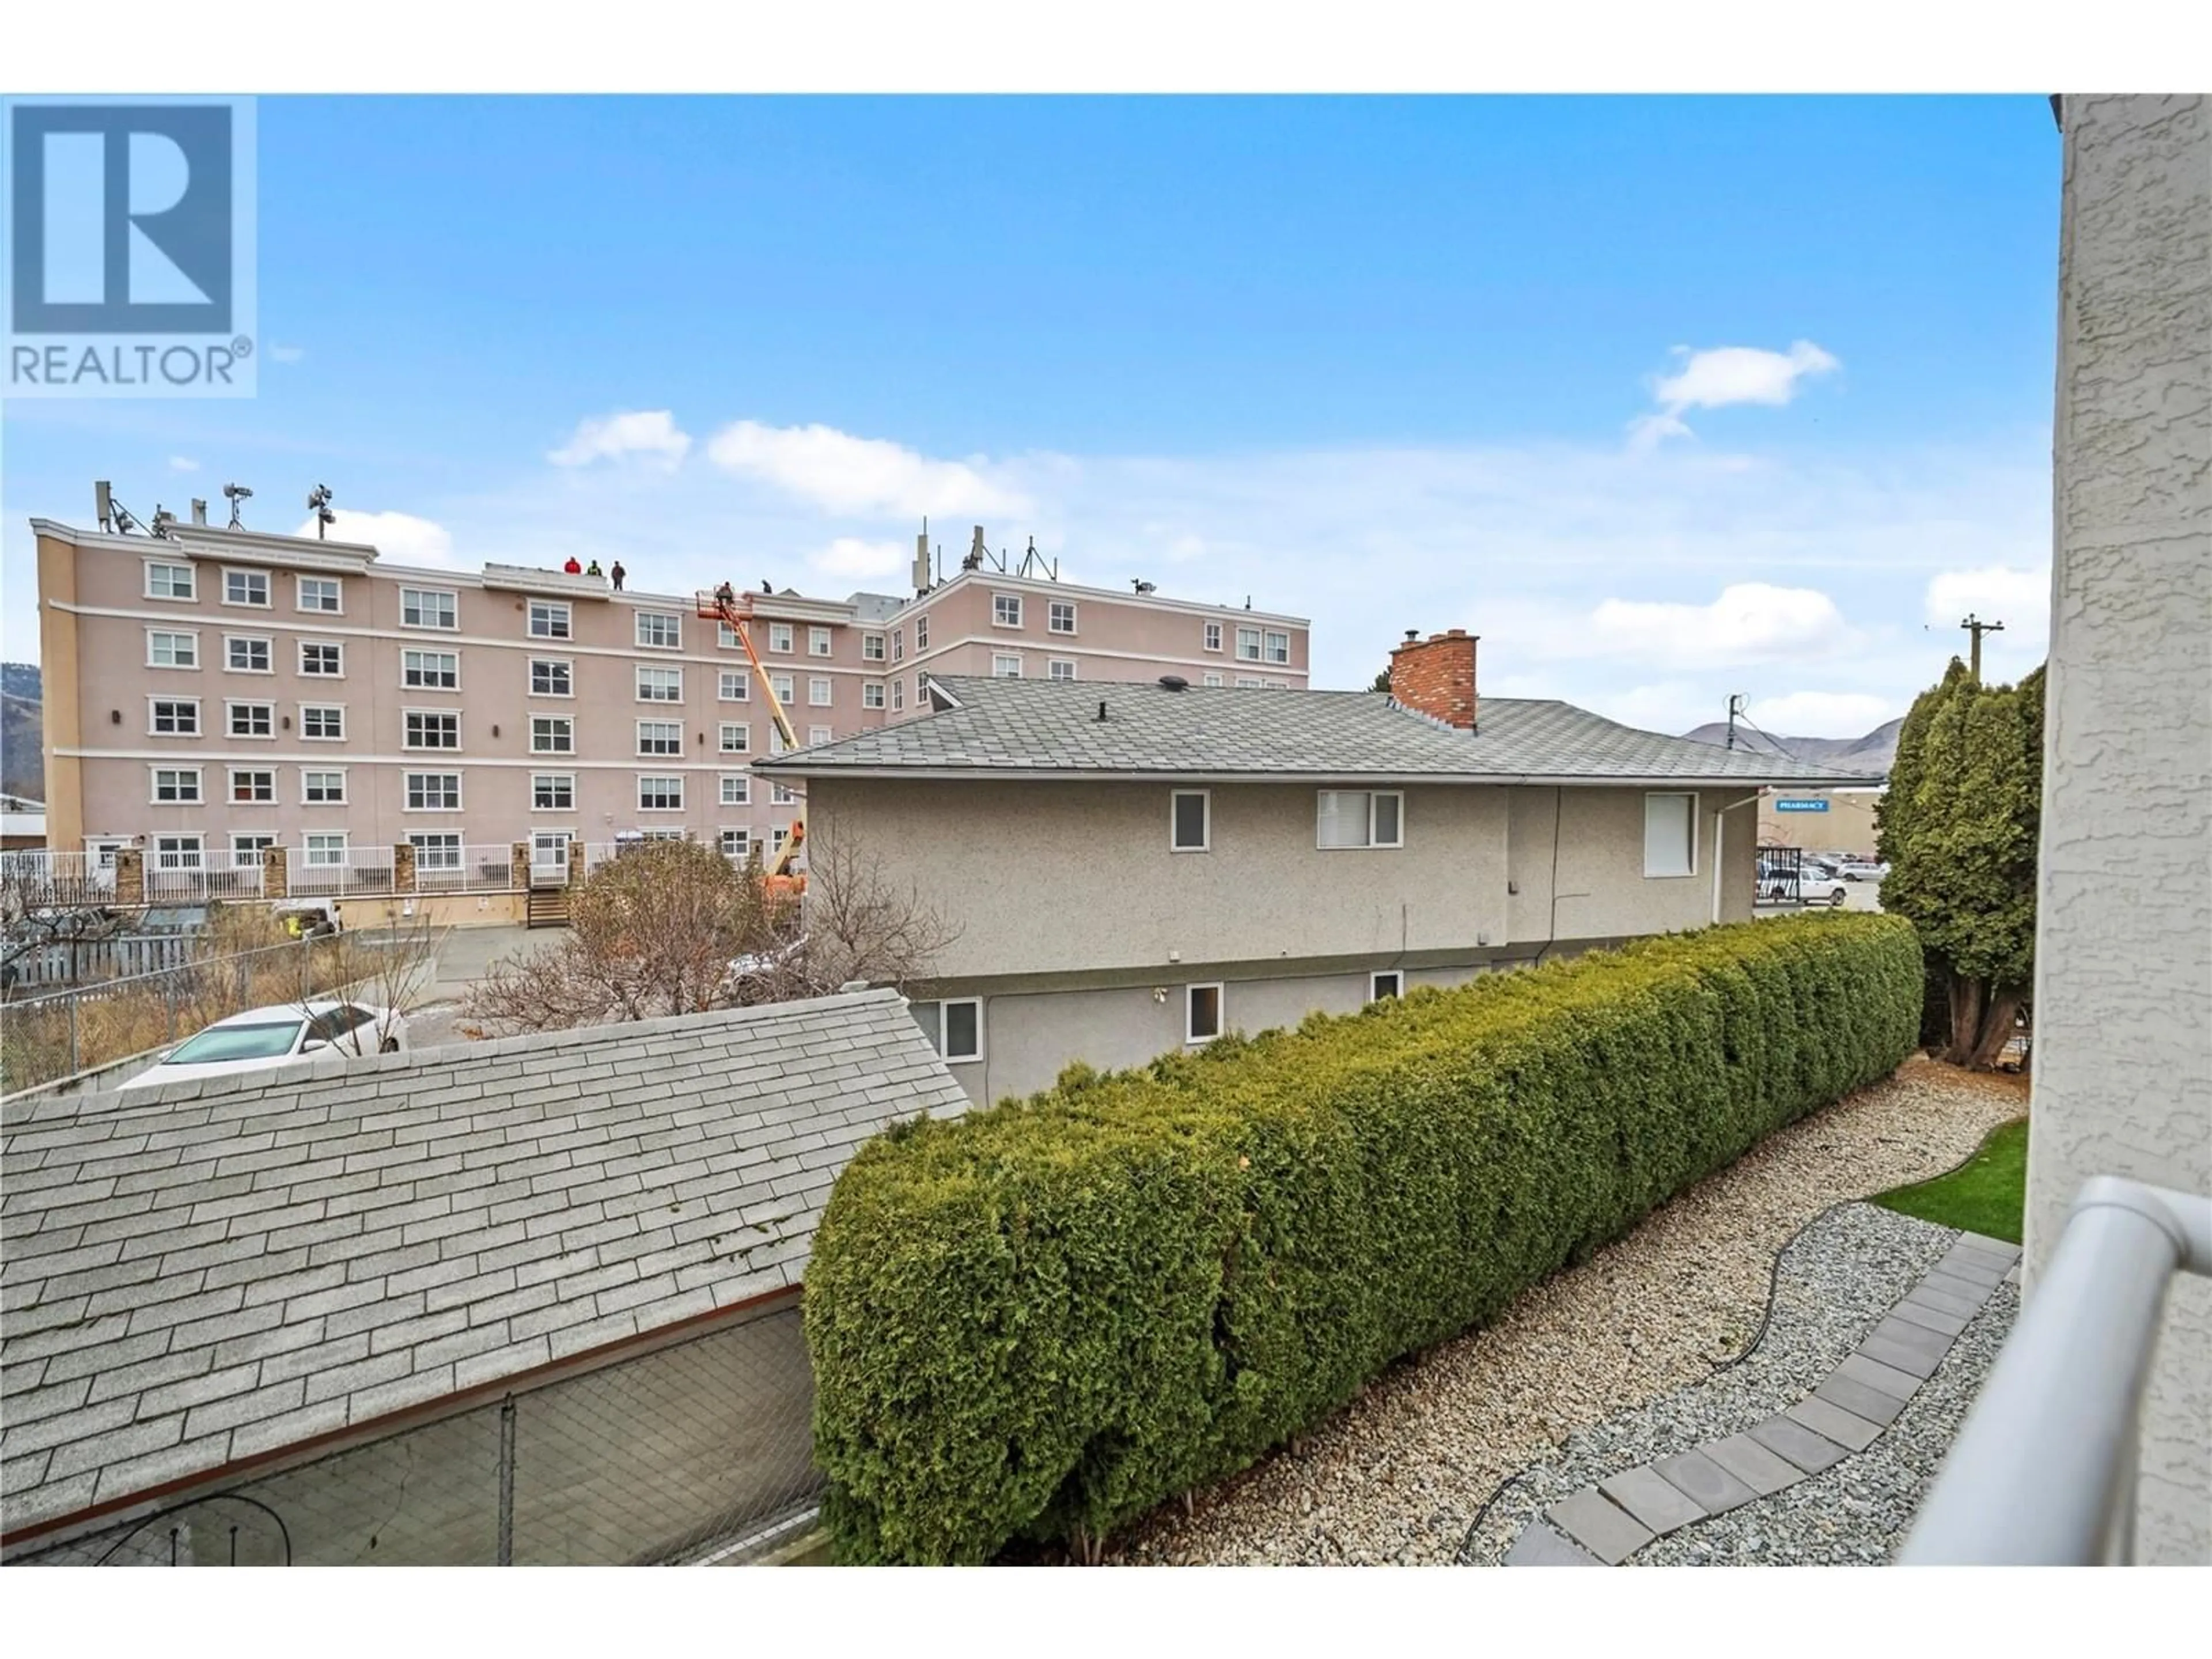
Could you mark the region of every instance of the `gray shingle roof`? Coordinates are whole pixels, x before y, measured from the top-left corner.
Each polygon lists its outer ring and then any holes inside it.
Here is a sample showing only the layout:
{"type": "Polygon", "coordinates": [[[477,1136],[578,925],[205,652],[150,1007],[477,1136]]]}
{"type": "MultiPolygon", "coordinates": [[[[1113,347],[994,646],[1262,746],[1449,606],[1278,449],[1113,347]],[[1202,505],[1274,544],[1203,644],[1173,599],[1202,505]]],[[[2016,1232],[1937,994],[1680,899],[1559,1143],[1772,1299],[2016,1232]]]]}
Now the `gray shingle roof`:
{"type": "Polygon", "coordinates": [[[1174,693],[1153,683],[1071,683],[959,677],[934,680],[958,706],[781,757],[756,759],[754,769],[808,775],[866,774],[1361,778],[1480,782],[1641,781],[1867,784],[1874,776],[1629,728],[1558,701],[1482,698],[1476,732],[1453,730],[1396,705],[1384,693],[1191,687],[1174,693]]]}
{"type": "Polygon", "coordinates": [[[16,1103],[0,1122],[0,1271],[1,1511],[9,1529],[189,1476],[797,1284],[830,1184],[860,1142],[896,1119],[964,1112],[968,1101],[892,991],[877,990],[823,1000],[264,1072],[136,1092],[16,1103]]]}

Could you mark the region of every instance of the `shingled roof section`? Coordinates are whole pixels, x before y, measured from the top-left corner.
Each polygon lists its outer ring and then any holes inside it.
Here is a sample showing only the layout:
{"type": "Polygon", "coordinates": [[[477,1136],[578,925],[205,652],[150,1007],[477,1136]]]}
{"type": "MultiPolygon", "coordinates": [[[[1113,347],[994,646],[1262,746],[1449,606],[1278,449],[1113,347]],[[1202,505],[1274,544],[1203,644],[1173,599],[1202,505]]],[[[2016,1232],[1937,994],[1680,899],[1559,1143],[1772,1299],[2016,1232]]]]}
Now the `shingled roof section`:
{"type": "Polygon", "coordinates": [[[196,1474],[798,1284],[832,1181],[861,1142],[896,1120],[963,1113],[968,1101],[892,990],[273,1070],[136,1092],[25,1102],[0,1109],[1,1482],[8,1530],[196,1474]]]}
{"type": "Polygon", "coordinates": [[[1476,732],[1458,731],[1397,705],[1385,693],[1189,687],[1176,692],[1153,682],[1082,683],[950,677],[931,678],[943,704],[935,713],[782,757],[756,758],[754,769],[794,775],[960,775],[1163,777],[1195,780],[1297,778],[1481,783],[1686,783],[1869,786],[1880,776],[1636,730],[1560,702],[1483,697],[1476,732]]]}

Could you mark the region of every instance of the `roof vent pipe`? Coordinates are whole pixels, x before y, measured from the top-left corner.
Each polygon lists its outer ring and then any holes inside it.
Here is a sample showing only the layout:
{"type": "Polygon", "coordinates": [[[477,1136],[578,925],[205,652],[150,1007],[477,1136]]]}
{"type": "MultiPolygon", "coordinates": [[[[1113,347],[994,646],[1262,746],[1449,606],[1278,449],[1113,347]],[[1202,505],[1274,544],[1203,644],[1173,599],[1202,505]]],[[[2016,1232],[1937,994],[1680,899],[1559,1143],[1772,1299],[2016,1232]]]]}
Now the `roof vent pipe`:
{"type": "Polygon", "coordinates": [[[1102,723],[1106,722],[1108,719],[1107,704],[1103,699],[1099,703],[1097,721],[1102,723]]]}

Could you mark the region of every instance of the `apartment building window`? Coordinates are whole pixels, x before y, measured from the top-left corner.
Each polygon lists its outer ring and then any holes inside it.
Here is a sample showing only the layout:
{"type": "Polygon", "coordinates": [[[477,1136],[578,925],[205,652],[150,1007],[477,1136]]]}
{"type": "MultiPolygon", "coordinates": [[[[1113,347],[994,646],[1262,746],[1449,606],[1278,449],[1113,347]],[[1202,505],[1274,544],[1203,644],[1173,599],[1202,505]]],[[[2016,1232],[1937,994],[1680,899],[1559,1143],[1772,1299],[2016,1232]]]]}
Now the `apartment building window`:
{"type": "Polygon", "coordinates": [[[1264,646],[1263,661],[1277,664],[1287,664],[1290,659],[1289,634],[1268,629],[1263,634],[1264,646]]]}
{"type": "Polygon", "coordinates": [[[639,647],[672,650],[680,649],[680,617],[675,613],[646,611],[639,611],[635,618],[635,641],[639,647]]]}
{"type": "Polygon", "coordinates": [[[234,701],[226,702],[228,733],[233,738],[269,738],[274,736],[274,703],[267,702],[234,701]]]}
{"type": "Polygon", "coordinates": [[[653,702],[681,702],[683,699],[682,669],[639,666],[635,672],[635,701],[653,702]]]}
{"type": "Polygon", "coordinates": [[[1202,684],[1206,687],[1214,688],[1223,687],[1225,684],[1224,676],[1220,673],[1209,672],[1203,675],[1202,684]]]}
{"type": "Polygon", "coordinates": [[[722,649],[739,649],[739,642],[735,628],[726,622],[717,622],[717,646],[722,649]]]}
{"type": "Polygon", "coordinates": [[[1206,1043],[1223,1035],[1224,987],[1219,983],[1190,985],[1185,988],[1186,1020],[1185,1043],[1193,1045],[1206,1043]]]}
{"type": "Polygon", "coordinates": [[[303,836],[304,863],[309,867],[342,867],[347,863],[348,834],[342,831],[309,833],[303,836]]]}
{"type": "Polygon", "coordinates": [[[794,650],[794,629],[792,624],[786,623],[770,623],[769,626],[769,650],[774,653],[789,653],[794,650]]]}
{"type": "Polygon", "coordinates": [[[992,659],[992,673],[994,678],[1019,678],[1023,677],[1021,657],[1014,654],[994,653],[992,659]]]}
{"type": "Polygon", "coordinates": [[[719,723],[718,750],[723,753],[744,753],[750,750],[750,726],[744,722],[725,721],[719,723]]]}
{"type": "Polygon", "coordinates": [[[902,710],[905,704],[905,679],[902,677],[890,681],[890,708],[895,712],[902,710]]]}
{"type": "Polygon", "coordinates": [[[750,702],[749,676],[746,671],[725,669],[718,672],[718,700],[726,702],[750,702]]]}
{"type": "Polygon", "coordinates": [[[1078,677],[1078,665],[1074,660],[1063,659],[1050,659],[1048,665],[1049,679],[1055,681],[1074,681],[1078,677]]]}
{"type": "Polygon", "coordinates": [[[345,769],[307,769],[302,771],[302,804],[309,805],[345,805],[347,799],[347,775],[345,769]]]}
{"type": "Polygon", "coordinates": [[[162,870],[198,870],[204,867],[204,838],[200,833],[160,836],[155,839],[155,868],[162,870]]]}
{"type": "Polygon", "coordinates": [[[1236,657],[1240,660],[1258,662],[1263,659],[1262,630],[1257,628],[1239,626],[1236,630],[1236,657]]]}
{"type": "Polygon", "coordinates": [[[149,561],[145,565],[144,597],[150,599],[189,601],[196,599],[195,574],[192,566],[149,561]]]}
{"type": "Polygon", "coordinates": [[[1048,632],[1072,635],[1077,633],[1077,606],[1074,602],[1060,600],[1048,601],[1048,632]]]}
{"type": "Polygon", "coordinates": [[[637,779],[637,804],[640,811],[680,811],[684,809],[684,778],[679,775],[641,775],[637,779]]]}
{"type": "Polygon", "coordinates": [[[825,677],[810,678],[808,702],[811,707],[830,707],[833,704],[834,684],[832,680],[825,677]]]}
{"type": "Polygon", "coordinates": [[[1321,791],[1317,793],[1316,846],[1321,849],[1383,848],[1402,847],[1403,796],[1401,792],[1321,791]]]}
{"type": "Polygon", "coordinates": [[[407,841],[414,848],[416,872],[436,871],[459,871],[463,866],[463,836],[460,832],[410,833],[407,841]]]}
{"type": "Polygon", "coordinates": [[[459,714],[456,712],[410,710],[404,713],[404,747],[411,750],[457,750],[460,747],[459,730],[459,714]]]}
{"type": "Polygon", "coordinates": [[[978,1060],[981,1057],[981,1004],[980,999],[959,999],[933,1002],[917,1002],[910,1005],[910,1014],[941,1058],[949,1063],[978,1060]]]}
{"type": "Polygon", "coordinates": [[[271,607],[269,573],[260,571],[227,569],[223,573],[224,581],[223,605],[265,609],[271,607]]]}
{"type": "Polygon", "coordinates": [[[1264,681],[1257,677],[1238,676],[1235,681],[1236,689],[1264,689],[1264,681]]]}
{"type": "Polygon", "coordinates": [[[789,839],[789,830],[787,826],[780,826],[772,830],[769,849],[771,856],[780,857],[789,839]]]}
{"type": "Polygon", "coordinates": [[[1210,851],[1210,792],[1203,790],[1174,791],[1171,794],[1171,850],[1177,852],[1210,851]]]}
{"type": "Polygon", "coordinates": [[[532,774],[532,810],[537,811],[571,811],[574,810],[574,776],[571,774],[532,774]]]}
{"type": "Polygon", "coordinates": [[[342,614],[342,590],[339,580],[332,577],[316,577],[302,575],[296,578],[296,609],[303,612],[327,614],[342,614]]]}
{"type": "Polygon", "coordinates": [[[640,720],[636,722],[636,752],[641,755],[664,757],[680,756],[683,749],[681,723],[674,721],[640,720]]]}
{"type": "Polygon", "coordinates": [[[193,699],[149,699],[149,734],[158,736],[200,736],[199,701],[193,699]]]}
{"type": "Polygon", "coordinates": [[[886,707],[886,696],[884,683],[880,680],[869,680],[862,684],[862,702],[864,709],[882,710],[886,707]]]}
{"type": "Polygon", "coordinates": [[[750,859],[750,840],[748,830],[742,828],[726,828],[720,831],[720,848],[723,855],[733,862],[743,864],[750,859]]]}
{"type": "Polygon", "coordinates": [[[458,690],[459,654],[456,652],[408,649],[403,651],[403,688],[458,690]]]}
{"type": "Polygon", "coordinates": [[[272,769],[230,768],[228,771],[228,799],[233,805],[274,804],[276,797],[275,773],[272,769]]]}
{"type": "Polygon", "coordinates": [[[1648,793],[1644,798],[1644,877],[1649,878],[1685,877],[1696,873],[1696,797],[1692,793],[1648,793]]]}
{"type": "Polygon", "coordinates": [[[151,769],[151,799],[154,804],[202,804],[202,769],[193,768],[156,768],[151,769]]]}
{"type": "Polygon", "coordinates": [[[446,590],[400,588],[401,623],[404,627],[450,630],[458,629],[458,593],[446,590]]]}
{"type": "Polygon", "coordinates": [[[993,623],[994,626],[1018,629],[1023,627],[1023,599],[1019,594],[994,593],[993,598],[993,623]]]}
{"type": "Polygon", "coordinates": [[[1203,647],[1206,651],[1218,653],[1223,649],[1223,625],[1217,622],[1208,622],[1204,624],[1203,635],[1203,647]]]}
{"type": "Polygon", "coordinates": [[[149,629],[147,633],[147,664],[150,668],[198,669],[198,633],[149,629]]]}
{"type": "Polygon", "coordinates": [[[233,869],[249,870],[261,868],[265,862],[265,855],[276,844],[276,837],[270,834],[233,833],[229,838],[230,862],[233,869]]]}
{"type": "Polygon", "coordinates": [[[1369,1001],[1401,998],[1403,993],[1402,972],[1399,970],[1381,970],[1370,974],[1369,1001]]]}
{"type": "Polygon", "coordinates": [[[880,633],[864,633],[862,636],[862,658],[864,661],[882,662],[885,660],[885,637],[880,633]]]}
{"type": "Polygon", "coordinates": [[[405,811],[459,811],[462,804],[461,774],[449,772],[410,772],[404,774],[405,811]]]}
{"type": "Polygon", "coordinates": [[[301,732],[303,739],[316,741],[339,741],[344,738],[344,710],[342,705],[301,704],[301,732]]]}
{"type": "Polygon", "coordinates": [[[776,700],[787,708],[795,700],[795,684],[794,677],[788,673],[771,674],[770,681],[776,700]]]}
{"type": "Polygon", "coordinates": [[[343,673],[343,647],[341,643],[302,641],[300,647],[300,673],[305,677],[342,678],[343,673]]]}
{"type": "Polygon", "coordinates": [[[1286,689],[1286,682],[1272,678],[1263,681],[1264,689],[1286,689]]]}
{"type": "Polygon", "coordinates": [[[573,678],[573,663],[570,659],[531,659],[530,663],[530,694],[533,696],[568,697],[574,696],[573,678]]]}
{"type": "Polygon", "coordinates": [[[574,753],[574,720],[570,717],[549,716],[532,716],[531,720],[532,750],[532,753],[574,753]]]}
{"type": "Polygon", "coordinates": [[[572,638],[572,608],[568,603],[532,599],[529,603],[527,616],[527,631],[530,637],[565,640],[572,638]]]}
{"type": "Polygon", "coordinates": [[[798,797],[790,785],[780,781],[772,781],[770,804],[774,806],[790,806],[797,804],[798,797]]]}
{"type": "Polygon", "coordinates": [[[782,755],[790,752],[790,745],[784,741],[781,727],[772,723],[768,730],[769,752],[771,757],[782,755]]]}
{"type": "Polygon", "coordinates": [[[915,623],[915,646],[917,653],[926,651],[929,645],[929,620],[927,615],[916,617],[915,623]]]}
{"type": "Polygon", "coordinates": [[[225,635],[226,665],[228,672],[267,674],[273,672],[272,641],[268,636],[225,635]]]}
{"type": "Polygon", "coordinates": [[[725,774],[720,775],[720,805],[726,806],[744,806],[750,804],[749,775],[743,774],[725,774]]]}
{"type": "Polygon", "coordinates": [[[833,654],[833,644],[831,629],[825,627],[811,627],[809,632],[809,654],[818,657],[828,657],[833,654]]]}
{"type": "Polygon", "coordinates": [[[828,744],[834,740],[833,728],[826,726],[810,726],[808,738],[808,746],[812,747],[828,744]]]}
{"type": "MultiPolygon", "coordinates": [[[[905,653],[905,638],[903,629],[894,630],[890,636],[891,641],[890,660],[896,662],[903,660],[905,653]]],[[[923,627],[921,619],[917,618],[916,625],[918,635],[923,627]]]]}

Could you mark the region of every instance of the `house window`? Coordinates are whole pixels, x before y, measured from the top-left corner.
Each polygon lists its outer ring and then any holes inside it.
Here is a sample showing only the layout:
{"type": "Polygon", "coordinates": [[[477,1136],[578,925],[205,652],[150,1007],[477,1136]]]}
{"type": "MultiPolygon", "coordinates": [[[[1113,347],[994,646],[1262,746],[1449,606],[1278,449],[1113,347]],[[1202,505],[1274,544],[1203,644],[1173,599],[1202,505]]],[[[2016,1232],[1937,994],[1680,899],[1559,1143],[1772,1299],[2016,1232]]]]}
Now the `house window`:
{"type": "Polygon", "coordinates": [[[1179,852],[1210,850],[1210,791],[1174,791],[1171,795],[1171,850],[1179,852]]]}
{"type": "Polygon", "coordinates": [[[534,696],[568,697],[574,696],[573,678],[573,663],[568,659],[532,659],[530,662],[530,694],[534,696]]]}
{"type": "Polygon", "coordinates": [[[300,647],[300,674],[307,677],[343,677],[343,645],[339,643],[302,641],[300,647]]]}
{"type": "Polygon", "coordinates": [[[680,648],[680,617],[675,613],[640,611],[635,618],[635,640],[639,647],[672,650],[680,648]]]}
{"type": "Polygon", "coordinates": [[[404,717],[404,747],[411,750],[458,750],[459,746],[459,714],[456,712],[405,711],[404,717]]]}
{"type": "Polygon", "coordinates": [[[862,702],[864,709],[883,710],[886,706],[885,686],[882,680],[869,680],[862,684],[862,702]]]}
{"type": "Polygon", "coordinates": [[[1077,664],[1073,659],[1049,659],[1048,663],[1048,678],[1056,681],[1074,681],[1078,677],[1077,664]]]}
{"type": "Polygon", "coordinates": [[[884,635],[879,633],[868,633],[862,635],[862,658],[864,661],[882,662],[885,659],[885,643],[884,635]]]}
{"type": "Polygon", "coordinates": [[[834,690],[833,680],[823,677],[810,678],[808,702],[810,707],[831,707],[833,702],[834,690]]]}
{"type": "Polygon", "coordinates": [[[203,799],[201,790],[201,769],[196,768],[160,768],[152,769],[152,801],[156,804],[200,804],[203,799]]]}
{"type": "Polygon", "coordinates": [[[230,702],[226,704],[228,714],[228,732],[230,737],[266,738],[274,736],[274,703],[266,702],[230,702]]]}
{"type": "Polygon", "coordinates": [[[635,700],[644,702],[679,702],[683,701],[682,670],[641,666],[636,669],[635,700]]]}
{"type": "Polygon", "coordinates": [[[1223,675],[1218,672],[1207,672],[1203,675],[1202,684],[1206,687],[1218,688],[1224,686],[1225,683],[1223,675]]]}
{"type": "Polygon", "coordinates": [[[640,811],[681,811],[684,807],[684,779],[679,775],[641,775],[637,781],[637,801],[640,811]]]}
{"type": "Polygon", "coordinates": [[[458,629],[458,594],[451,591],[401,587],[401,623],[404,627],[442,629],[458,629]]]}
{"type": "Polygon", "coordinates": [[[300,611],[325,614],[342,614],[342,590],[339,580],[332,577],[317,577],[301,575],[296,580],[296,607],[300,611]]]}
{"type": "Polygon", "coordinates": [[[1400,792],[1321,791],[1317,793],[1316,847],[1324,849],[1401,847],[1403,794],[1400,792]]]}
{"type": "Polygon", "coordinates": [[[1276,664],[1286,664],[1289,660],[1289,636],[1287,633],[1269,630],[1264,633],[1264,661],[1276,664]]]}
{"type": "Polygon", "coordinates": [[[346,772],[340,770],[302,770],[302,799],[304,805],[343,805],[346,800],[346,772]]]}
{"type": "Polygon", "coordinates": [[[994,653],[992,659],[992,673],[994,678],[1022,678],[1022,659],[1016,654],[994,653]]]}
{"type": "Polygon", "coordinates": [[[744,722],[724,721],[719,723],[719,751],[724,753],[744,753],[750,750],[750,726],[744,722]]]}
{"type": "Polygon", "coordinates": [[[811,726],[808,730],[808,746],[812,747],[825,744],[834,740],[833,728],[824,726],[811,726]]]}
{"type": "Polygon", "coordinates": [[[790,786],[781,781],[772,781],[770,804],[775,806],[787,806],[796,805],[798,797],[790,786]]]}
{"type": "Polygon", "coordinates": [[[407,649],[403,651],[403,687],[409,689],[458,690],[459,653],[455,652],[407,649]]]}
{"type": "Polygon", "coordinates": [[[746,774],[724,774],[720,776],[720,805],[726,806],[750,805],[750,779],[746,774]]]}
{"type": "Polygon", "coordinates": [[[833,654],[832,631],[827,627],[810,627],[809,653],[811,656],[828,657],[833,654]]]}
{"type": "Polygon", "coordinates": [[[981,1058],[981,1004],[979,999],[958,999],[936,1002],[919,1002],[910,1005],[910,1013],[934,1049],[948,1062],[974,1061],[981,1058]]]}
{"type": "Polygon", "coordinates": [[[152,735],[200,735],[199,703],[197,699],[178,700],[155,699],[149,702],[149,731],[152,735]]]}
{"type": "Polygon", "coordinates": [[[718,700],[728,702],[750,702],[749,676],[746,671],[724,669],[718,672],[718,700]]]}
{"type": "Polygon", "coordinates": [[[266,636],[225,635],[226,670],[235,672],[272,673],[272,641],[266,636]]]}
{"type": "Polygon", "coordinates": [[[190,601],[197,599],[194,570],[190,565],[149,562],[146,565],[144,596],[149,599],[190,601]]]}
{"type": "Polygon", "coordinates": [[[1048,602],[1048,632],[1072,635],[1077,632],[1077,607],[1074,602],[1058,600],[1048,602]]]}
{"type": "Polygon", "coordinates": [[[794,648],[794,629],[792,624],[786,623],[771,623],[769,627],[769,649],[774,653],[790,653],[794,648]]]}
{"type": "Polygon", "coordinates": [[[344,736],[344,711],[342,705],[304,705],[301,707],[301,733],[303,739],[323,741],[341,741],[344,736]]]}
{"type": "Polygon", "coordinates": [[[229,799],[232,804],[275,804],[275,773],[271,769],[228,769],[229,799]]]}
{"type": "Polygon", "coordinates": [[[532,810],[569,811],[574,810],[574,775],[570,774],[532,774],[532,810]]]}
{"type": "Polygon", "coordinates": [[[1223,1027],[1223,987],[1220,983],[1189,985],[1186,987],[1186,1044],[1200,1044],[1210,1042],[1222,1035],[1223,1027]]]}
{"type": "Polygon", "coordinates": [[[664,757],[681,756],[682,751],[682,727],[679,721],[641,720],[636,722],[636,752],[641,755],[664,757]]]}
{"type": "Polygon", "coordinates": [[[925,615],[917,617],[915,623],[915,648],[918,653],[927,650],[929,643],[928,617],[925,615]]]}
{"type": "Polygon", "coordinates": [[[1217,622],[1208,622],[1203,624],[1203,648],[1206,651],[1218,653],[1223,649],[1223,625],[1217,622]]]}
{"type": "Polygon", "coordinates": [[[267,572],[226,569],[224,573],[223,603],[228,605],[248,606],[255,608],[270,608],[270,577],[267,572]]]}
{"type": "Polygon", "coordinates": [[[198,870],[204,866],[204,836],[198,834],[161,836],[155,838],[155,868],[164,870],[198,870]]]}
{"type": "Polygon", "coordinates": [[[461,806],[461,775],[457,772],[410,772],[404,774],[405,811],[459,811],[461,806]]]}
{"type": "Polygon", "coordinates": [[[234,869],[251,870],[260,868],[265,862],[265,854],[276,845],[276,836],[267,834],[234,833],[229,836],[231,863],[234,869]]]}
{"type": "Polygon", "coordinates": [[[891,680],[890,684],[890,707],[893,711],[903,710],[905,702],[905,682],[902,677],[891,680]]]}
{"type": "Polygon", "coordinates": [[[1019,594],[994,593],[993,598],[993,622],[994,626],[1018,629],[1023,627],[1023,599],[1019,594]]]}
{"type": "Polygon", "coordinates": [[[1694,874],[1696,860],[1696,796],[1691,793],[1648,793],[1644,798],[1644,875],[1648,878],[1684,877],[1694,874]]]}
{"type": "Polygon", "coordinates": [[[770,684],[776,700],[787,708],[795,699],[795,678],[788,673],[778,673],[770,676],[770,684]]]}
{"type": "Polygon", "coordinates": [[[573,717],[533,716],[532,720],[532,751],[535,753],[574,753],[573,717]]]}
{"type": "Polygon", "coordinates": [[[348,836],[346,832],[307,833],[303,838],[304,863],[310,867],[343,867],[347,860],[348,836]]]}
{"type": "Polygon", "coordinates": [[[1371,973],[1369,1001],[1376,1001],[1402,997],[1402,973],[1399,970],[1384,970],[1371,973]]]}
{"type": "Polygon", "coordinates": [[[1239,660],[1257,661],[1262,660],[1262,630],[1257,628],[1239,626],[1236,631],[1236,656],[1239,660]]]}
{"type": "Polygon", "coordinates": [[[572,637],[572,608],[568,603],[532,599],[528,605],[527,629],[529,637],[566,640],[572,637]]]}
{"type": "Polygon", "coordinates": [[[410,833],[407,840],[415,850],[416,866],[418,872],[434,871],[459,871],[463,865],[463,836],[458,832],[410,833]]]}

